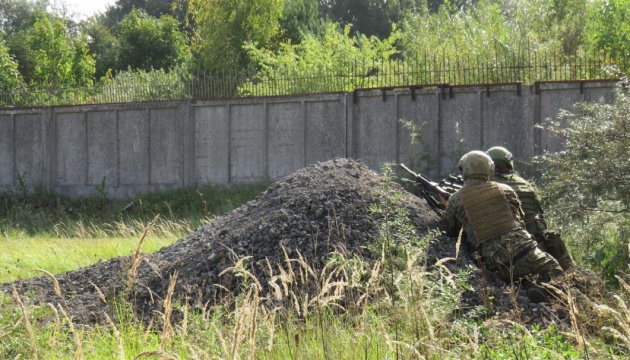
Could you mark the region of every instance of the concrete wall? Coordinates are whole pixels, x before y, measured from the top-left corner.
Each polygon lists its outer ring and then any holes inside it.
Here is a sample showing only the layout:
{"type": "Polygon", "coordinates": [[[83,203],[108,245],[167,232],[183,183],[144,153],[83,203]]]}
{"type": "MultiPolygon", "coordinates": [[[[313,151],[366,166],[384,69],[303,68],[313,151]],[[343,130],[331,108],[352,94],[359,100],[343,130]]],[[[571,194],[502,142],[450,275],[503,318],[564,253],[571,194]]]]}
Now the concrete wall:
{"type": "Polygon", "coordinates": [[[402,162],[434,178],[456,172],[455,165],[460,156],[470,150],[500,145],[507,147],[515,154],[518,168],[526,173],[530,170],[529,159],[543,151],[562,150],[562,140],[553,138],[536,127],[547,118],[554,118],[562,110],[572,111],[577,101],[612,100],[612,83],[597,83],[553,83],[522,87],[514,85],[391,90],[265,98],[120,104],[26,109],[0,109],[0,191],[15,191],[19,186],[39,187],[70,196],[88,195],[104,191],[112,197],[129,197],[136,193],[207,184],[247,184],[279,179],[304,166],[339,157],[359,158],[377,170],[385,162],[402,162]],[[416,141],[411,138],[417,132],[416,141]]]}

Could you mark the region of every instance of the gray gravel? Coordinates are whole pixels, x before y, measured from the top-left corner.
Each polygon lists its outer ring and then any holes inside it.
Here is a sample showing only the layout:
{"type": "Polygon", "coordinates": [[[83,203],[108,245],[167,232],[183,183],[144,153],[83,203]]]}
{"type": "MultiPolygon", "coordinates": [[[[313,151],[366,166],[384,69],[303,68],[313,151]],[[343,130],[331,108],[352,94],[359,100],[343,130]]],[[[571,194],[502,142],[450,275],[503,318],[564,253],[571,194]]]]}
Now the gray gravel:
{"type": "MultiPolygon", "coordinates": [[[[369,210],[375,205],[384,202],[383,187],[386,179],[361,162],[347,159],[336,159],[306,167],[276,182],[257,198],[199,228],[187,236],[153,254],[146,255],[139,266],[130,291],[126,291],[128,274],[132,261],[131,257],[117,258],[56,276],[63,295],[63,300],[56,295],[50,279],[44,276],[13,282],[22,297],[34,303],[64,303],[77,323],[101,322],[105,313],[115,319],[116,312],[111,305],[115,299],[123,294],[135,304],[138,316],[146,318],[162,310],[163,301],[173,272],[178,274],[174,297],[195,307],[206,307],[236,295],[243,287],[242,279],[229,273],[219,276],[223,271],[232,266],[237,258],[247,257],[248,269],[265,288],[268,283],[267,264],[277,265],[285,261],[284,251],[295,259],[300,253],[315,271],[321,269],[334,251],[368,258],[373,255],[366,247],[380,239],[378,226],[382,219],[369,210]]],[[[472,289],[466,292],[461,300],[461,312],[465,314],[485,303],[487,311],[483,316],[504,316],[517,313],[524,323],[547,323],[566,324],[568,320],[550,309],[549,304],[531,304],[522,290],[512,296],[504,284],[487,276],[477,266],[465,245],[460,251],[457,263],[450,261],[445,264],[455,273],[458,266],[470,269],[472,289]]],[[[418,233],[423,234],[437,227],[438,217],[421,198],[404,191],[400,206],[407,206],[409,219],[415,224],[418,233]]],[[[455,256],[455,239],[436,237],[429,247],[429,267],[439,259],[455,256]]],[[[401,187],[394,183],[390,192],[401,191],[401,187]]],[[[3,284],[4,290],[11,293],[11,284],[3,284]]]]}

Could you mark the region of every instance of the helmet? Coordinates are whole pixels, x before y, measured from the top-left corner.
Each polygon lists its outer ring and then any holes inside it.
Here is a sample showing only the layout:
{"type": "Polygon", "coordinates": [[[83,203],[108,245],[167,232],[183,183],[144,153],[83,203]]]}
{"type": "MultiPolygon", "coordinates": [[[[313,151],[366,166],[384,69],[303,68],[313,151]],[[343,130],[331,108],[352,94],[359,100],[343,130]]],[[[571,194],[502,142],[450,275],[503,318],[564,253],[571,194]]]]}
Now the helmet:
{"type": "Polygon", "coordinates": [[[489,155],[497,166],[503,165],[510,168],[508,169],[513,169],[513,158],[512,153],[505,148],[500,146],[496,146],[487,150],[488,155],[489,155]]]}
{"type": "Polygon", "coordinates": [[[494,164],[489,155],[482,151],[476,151],[472,151],[464,155],[459,161],[458,166],[463,175],[465,180],[473,178],[479,178],[487,180],[494,172],[494,164]]]}

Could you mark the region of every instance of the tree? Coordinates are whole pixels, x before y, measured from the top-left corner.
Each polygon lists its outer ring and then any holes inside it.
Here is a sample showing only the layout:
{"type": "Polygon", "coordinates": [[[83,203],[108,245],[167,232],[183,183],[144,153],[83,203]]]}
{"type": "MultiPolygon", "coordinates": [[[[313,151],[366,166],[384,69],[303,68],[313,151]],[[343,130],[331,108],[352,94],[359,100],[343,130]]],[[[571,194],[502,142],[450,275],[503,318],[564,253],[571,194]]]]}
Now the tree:
{"type": "Polygon", "coordinates": [[[250,43],[245,47],[260,69],[253,82],[244,84],[240,89],[242,94],[257,93],[256,87],[270,86],[274,88],[285,88],[288,93],[296,93],[343,91],[351,91],[356,88],[375,86],[371,74],[379,68],[384,67],[399,53],[394,44],[400,39],[401,33],[395,28],[390,37],[382,41],[375,36],[369,37],[360,34],[355,36],[350,35],[350,24],[341,30],[337,23],[327,22],[325,34],[321,37],[313,34],[306,35],[300,44],[282,43],[278,51],[274,52],[259,48],[250,43]],[[288,82],[283,79],[299,77],[303,79],[288,82]],[[354,72],[365,76],[344,76],[354,72]],[[328,76],[330,80],[323,80],[328,76]],[[257,82],[261,79],[267,81],[257,82]],[[279,81],[278,85],[273,83],[279,81]]]}
{"type": "Polygon", "coordinates": [[[169,15],[177,19],[182,25],[185,21],[186,8],[176,7],[175,5],[179,0],[117,0],[115,4],[107,8],[104,15],[103,24],[108,27],[112,28],[134,9],[142,10],[149,15],[155,18],[159,18],[164,15],[169,15]]]}
{"type": "Polygon", "coordinates": [[[320,27],[321,23],[318,18],[319,0],[285,0],[284,12],[280,22],[283,34],[282,38],[291,40],[292,43],[299,43],[304,35],[312,33],[319,33],[324,31],[320,27]]]}
{"type": "Polygon", "coordinates": [[[602,100],[594,103],[579,103],[575,113],[564,111],[557,118],[549,120],[546,128],[549,133],[560,137],[564,144],[564,151],[544,154],[537,159],[543,170],[542,182],[543,198],[551,218],[555,221],[564,234],[569,235],[584,258],[593,260],[593,264],[603,270],[608,280],[613,280],[618,271],[626,270],[630,229],[630,149],[630,99],[622,81],[615,93],[615,102],[607,103],[602,100]]]}
{"type": "Polygon", "coordinates": [[[123,70],[129,67],[133,70],[138,69],[146,70],[161,69],[167,70],[180,64],[186,60],[189,54],[189,49],[184,35],[179,29],[179,24],[176,19],[168,15],[164,15],[157,19],[140,10],[134,9],[124,17],[117,27],[120,43],[120,56],[118,69],[123,70]]]}
{"type": "Polygon", "coordinates": [[[118,64],[120,53],[120,45],[119,41],[109,29],[94,17],[93,17],[81,23],[82,31],[88,38],[88,45],[89,53],[93,55],[96,61],[95,66],[95,78],[99,79],[110,71],[114,71],[118,68],[118,64]]]}
{"type": "Polygon", "coordinates": [[[3,31],[7,37],[9,37],[18,31],[25,22],[32,26],[34,19],[34,14],[44,12],[49,4],[49,0],[0,0],[0,35],[3,31]]]}
{"type": "Polygon", "coordinates": [[[200,69],[218,73],[241,70],[247,68],[251,63],[247,53],[243,48],[243,44],[252,43],[261,48],[273,48],[279,38],[281,26],[279,22],[282,17],[285,0],[188,0],[188,11],[196,28],[195,59],[195,65],[200,69]]]}
{"type": "Polygon", "coordinates": [[[94,59],[88,54],[85,35],[69,35],[62,19],[56,18],[49,14],[40,13],[33,27],[17,34],[24,40],[24,50],[31,58],[33,62],[33,70],[28,80],[30,84],[40,87],[51,88],[81,86],[92,84],[94,73],[94,59]]]}
{"type": "MultiPolygon", "coordinates": [[[[616,64],[627,63],[627,60],[630,55],[630,0],[610,0],[597,2],[590,16],[586,32],[587,42],[590,51],[594,53],[601,52],[606,52],[616,64]]],[[[630,69],[622,69],[627,71],[630,69]]]]}
{"type": "MultiPolygon", "coordinates": [[[[18,65],[10,55],[8,47],[5,44],[3,40],[0,40],[0,94],[8,91],[12,93],[22,89],[25,86],[21,75],[18,69],[18,65]]],[[[0,104],[2,104],[5,96],[0,96],[0,104]]]]}
{"type": "Polygon", "coordinates": [[[420,0],[322,0],[320,3],[320,16],[339,23],[343,26],[351,24],[353,33],[356,32],[369,36],[373,35],[383,39],[388,37],[392,29],[392,25],[400,22],[408,12],[418,12],[423,10],[427,6],[426,1],[420,0]]]}

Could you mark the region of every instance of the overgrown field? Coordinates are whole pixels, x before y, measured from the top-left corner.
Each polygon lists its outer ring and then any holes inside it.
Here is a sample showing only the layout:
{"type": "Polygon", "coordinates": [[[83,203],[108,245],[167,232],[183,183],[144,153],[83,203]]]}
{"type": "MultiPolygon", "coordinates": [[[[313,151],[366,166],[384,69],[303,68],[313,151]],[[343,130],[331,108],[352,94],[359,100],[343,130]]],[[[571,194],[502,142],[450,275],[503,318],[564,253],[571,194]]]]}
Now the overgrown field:
{"type": "MultiPolygon", "coordinates": [[[[573,318],[571,329],[559,329],[552,326],[526,326],[518,310],[499,316],[482,316],[488,309],[462,309],[458,298],[471,287],[467,269],[454,273],[439,264],[430,270],[425,266],[430,233],[424,238],[405,237],[403,219],[393,213],[383,227],[380,260],[369,265],[340,253],[318,279],[309,278],[314,272],[309,263],[286,260],[290,270],[279,283],[288,286],[296,281],[314,281],[320,284],[315,294],[294,294],[290,288],[270,290],[267,294],[242,262],[237,263],[229,270],[244,278],[242,294],[220,305],[193,312],[167,295],[159,322],[143,322],[134,315],[128,302],[121,298],[117,305],[117,320],[91,326],[74,324],[60,304],[30,305],[16,291],[0,294],[0,358],[57,359],[132,359],[141,358],[186,359],[246,358],[257,359],[378,359],[388,358],[473,359],[540,359],[625,358],[628,354],[630,330],[630,312],[620,298],[616,305],[597,305],[589,308],[579,307],[567,295],[567,313],[573,318]],[[275,291],[292,293],[293,303],[288,307],[271,306],[275,291]],[[341,305],[339,299],[352,293],[365,294],[341,305]],[[599,326],[593,329],[594,318],[599,326]]],[[[174,241],[202,223],[232,209],[261,193],[264,187],[186,190],[137,198],[132,202],[117,203],[101,198],[69,200],[43,194],[24,196],[17,194],[2,197],[2,240],[1,282],[42,274],[50,276],[106,258],[132,254],[136,251],[151,252],[174,241]]],[[[624,296],[630,289],[626,287],[617,290],[624,296]]],[[[65,301],[60,293],[59,302],[65,301]]]]}

